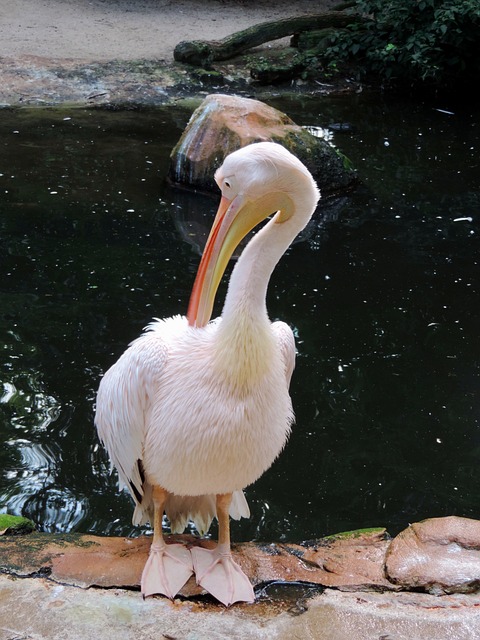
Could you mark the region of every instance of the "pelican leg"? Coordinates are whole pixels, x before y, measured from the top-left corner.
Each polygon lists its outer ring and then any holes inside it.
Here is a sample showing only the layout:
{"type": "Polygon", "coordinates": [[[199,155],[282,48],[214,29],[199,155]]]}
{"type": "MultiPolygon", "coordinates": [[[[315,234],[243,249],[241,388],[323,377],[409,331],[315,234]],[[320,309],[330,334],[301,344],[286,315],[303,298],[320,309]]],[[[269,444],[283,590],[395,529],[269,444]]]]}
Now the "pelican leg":
{"type": "Polygon", "coordinates": [[[143,571],[141,581],[141,589],[143,597],[155,594],[162,594],[172,599],[188,580],[193,573],[193,567],[190,552],[181,544],[165,544],[162,532],[162,521],[164,506],[168,493],[163,488],[155,486],[153,490],[154,514],[154,529],[153,540],[148,558],[143,571]]]}
{"type": "Polygon", "coordinates": [[[191,551],[197,583],[226,606],[238,601],[253,602],[255,598],[252,586],[248,578],[237,563],[232,559],[230,544],[230,528],[229,509],[233,494],[219,494],[217,498],[216,506],[219,525],[219,534],[218,545],[213,551],[199,547],[193,547],[191,551]]]}

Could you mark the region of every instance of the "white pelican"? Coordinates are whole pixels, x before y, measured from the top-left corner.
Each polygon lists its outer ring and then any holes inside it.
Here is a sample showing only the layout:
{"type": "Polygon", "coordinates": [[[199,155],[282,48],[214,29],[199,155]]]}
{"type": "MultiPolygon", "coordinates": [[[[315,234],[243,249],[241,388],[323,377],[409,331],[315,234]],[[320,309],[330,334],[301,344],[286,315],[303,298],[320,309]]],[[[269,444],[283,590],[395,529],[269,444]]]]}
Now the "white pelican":
{"type": "Polygon", "coordinates": [[[143,597],[157,593],[173,598],[195,571],[197,583],[227,606],[235,601],[254,601],[254,594],[250,581],[231,557],[229,515],[236,519],[250,515],[242,490],[259,478],[281,452],[289,435],[293,414],[288,388],[294,366],[295,348],[292,330],[283,322],[270,322],[265,304],[268,282],[278,260],[312,216],[320,194],[307,168],[287,150],[275,143],[262,142],[249,145],[229,155],[214,176],[222,195],[193,288],[187,315],[153,321],[103,377],[97,394],[96,419],[97,430],[119,475],[121,485],[127,486],[135,502],[133,523],[154,522],[153,543],[141,579],[143,597]],[[180,544],[165,544],[162,533],[162,518],[165,511],[173,532],[182,532],[191,518],[202,535],[216,516],[219,524],[218,545],[213,551],[194,546],[191,550],[180,544]],[[251,229],[271,215],[275,214],[245,247],[232,273],[221,318],[209,322],[218,285],[235,248],[251,229]]]}

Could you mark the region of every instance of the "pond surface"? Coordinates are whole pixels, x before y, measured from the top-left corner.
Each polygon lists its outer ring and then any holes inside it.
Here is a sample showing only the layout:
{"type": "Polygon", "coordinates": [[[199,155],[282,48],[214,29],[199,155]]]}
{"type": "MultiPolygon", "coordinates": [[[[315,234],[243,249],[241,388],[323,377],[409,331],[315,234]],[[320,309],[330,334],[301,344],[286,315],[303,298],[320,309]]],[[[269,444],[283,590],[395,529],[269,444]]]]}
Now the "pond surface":
{"type": "MultiPolygon", "coordinates": [[[[332,143],[350,158],[364,184],[351,196],[323,203],[303,240],[295,243],[276,269],[270,285],[268,304],[272,319],[280,318],[292,324],[298,337],[298,359],[291,389],[297,419],[289,444],[273,467],[246,491],[253,517],[233,524],[233,539],[300,541],[358,527],[386,526],[392,535],[418,519],[453,514],[479,518],[480,404],[480,114],[433,105],[423,106],[360,96],[337,98],[302,98],[272,102],[300,124],[324,128],[333,123],[351,123],[351,130],[332,133],[332,143]]],[[[31,517],[43,531],[126,535],[142,533],[131,525],[132,506],[128,495],[119,493],[93,426],[94,400],[100,377],[151,319],[185,312],[202,245],[217,204],[216,199],[174,190],[165,183],[170,153],[191,114],[185,106],[133,112],[65,110],[0,111],[0,329],[2,352],[0,363],[0,510],[31,517]]],[[[220,311],[225,288],[223,283],[216,310],[220,311]]]]}

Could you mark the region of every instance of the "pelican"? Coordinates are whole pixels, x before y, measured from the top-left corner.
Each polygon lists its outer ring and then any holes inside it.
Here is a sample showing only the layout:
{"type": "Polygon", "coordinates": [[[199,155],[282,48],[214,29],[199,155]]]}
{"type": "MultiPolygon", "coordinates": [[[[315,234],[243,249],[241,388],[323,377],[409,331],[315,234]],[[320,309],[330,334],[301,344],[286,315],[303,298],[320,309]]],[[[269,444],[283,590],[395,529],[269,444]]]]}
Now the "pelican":
{"type": "Polygon", "coordinates": [[[282,450],[290,433],[294,413],[288,389],[295,361],[294,335],[286,323],[269,321],[266,305],[267,286],[275,266],[298,233],[306,226],[315,209],[320,194],[310,172],[293,154],[274,142],[254,143],[230,154],[214,175],[222,198],[198,269],[186,315],[153,321],[103,376],[97,394],[95,419],[99,436],[117,470],[121,486],[127,487],[135,503],[133,524],[153,523],[153,541],[141,580],[142,595],[162,594],[172,599],[194,572],[198,584],[226,606],[238,601],[254,602],[254,593],[250,581],[232,557],[230,545],[230,519],[250,516],[243,490],[265,473],[282,450]],[[202,536],[215,516],[218,521],[218,544],[214,550],[166,543],[161,532],[164,512],[170,522],[172,532],[182,532],[190,519],[202,536]],[[232,271],[221,317],[210,321],[217,288],[235,248],[252,229],[270,216],[270,220],[250,239],[232,271]]]}

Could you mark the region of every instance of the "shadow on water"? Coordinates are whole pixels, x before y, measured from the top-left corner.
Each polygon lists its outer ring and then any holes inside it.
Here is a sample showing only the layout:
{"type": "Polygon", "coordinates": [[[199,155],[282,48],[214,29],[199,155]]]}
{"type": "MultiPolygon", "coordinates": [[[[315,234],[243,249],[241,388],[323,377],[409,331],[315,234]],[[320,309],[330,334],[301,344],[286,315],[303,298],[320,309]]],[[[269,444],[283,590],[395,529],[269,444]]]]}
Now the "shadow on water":
{"type": "MultiPolygon", "coordinates": [[[[357,97],[302,99],[274,103],[300,124],[328,129],[332,123],[349,123],[350,127],[332,127],[332,141],[356,166],[364,185],[353,195],[323,204],[301,241],[292,246],[272,277],[268,302],[271,318],[282,318],[294,326],[298,339],[298,360],[292,390],[297,422],[289,444],[273,467],[246,493],[252,508],[252,519],[232,525],[235,539],[298,541],[352,528],[385,525],[392,534],[420,518],[453,514],[478,517],[480,504],[477,475],[480,452],[479,409],[480,324],[479,257],[480,170],[480,115],[357,97]]],[[[152,317],[184,313],[206,232],[217,204],[215,199],[172,189],[165,184],[169,153],[191,114],[183,108],[172,107],[136,112],[47,110],[0,112],[0,265],[0,329],[1,335],[0,386],[0,509],[29,516],[45,531],[87,531],[99,534],[134,534],[129,497],[119,493],[93,426],[93,406],[99,378],[152,317]]],[[[225,282],[216,308],[220,311],[225,282]]]]}

